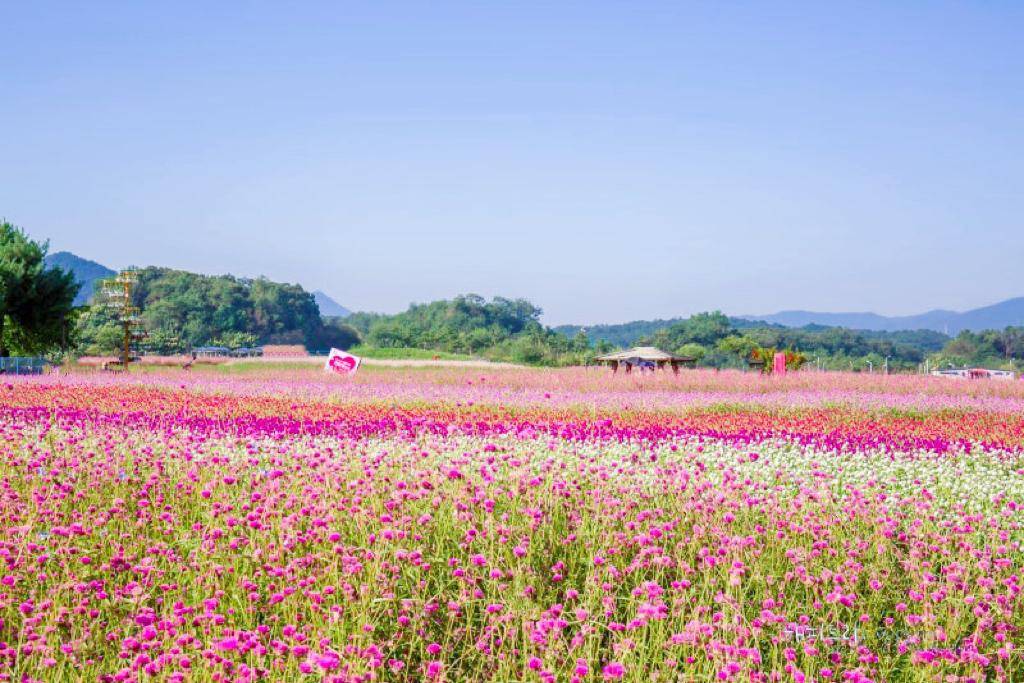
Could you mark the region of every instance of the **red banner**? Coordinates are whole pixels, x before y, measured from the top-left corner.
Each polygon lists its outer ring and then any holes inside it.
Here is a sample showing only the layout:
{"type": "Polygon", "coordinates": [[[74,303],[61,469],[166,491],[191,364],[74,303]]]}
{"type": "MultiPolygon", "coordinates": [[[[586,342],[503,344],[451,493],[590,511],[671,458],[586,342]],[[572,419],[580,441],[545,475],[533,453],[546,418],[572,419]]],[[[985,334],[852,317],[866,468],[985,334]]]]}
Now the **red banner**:
{"type": "Polygon", "coordinates": [[[776,352],[774,356],[773,373],[779,375],[786,373],[786,354],[783,352],[776,352]]]}

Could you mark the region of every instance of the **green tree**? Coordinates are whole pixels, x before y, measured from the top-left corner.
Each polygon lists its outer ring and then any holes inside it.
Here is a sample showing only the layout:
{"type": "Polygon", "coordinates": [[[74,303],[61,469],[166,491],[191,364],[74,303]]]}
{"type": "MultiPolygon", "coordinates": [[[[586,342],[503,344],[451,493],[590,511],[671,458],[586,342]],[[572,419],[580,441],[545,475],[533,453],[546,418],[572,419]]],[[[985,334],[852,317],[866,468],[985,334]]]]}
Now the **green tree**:
{"type": "Polygon", "coordinates": [[[258,343],[258,337],[254,333],[246,332],[230,331],[210,341],[210,345],[215,346],[227,347],[231,349],[248,348],[255,347],[258,343]]]}
{"type": "MultiPolygon", "coordinates": [[[[261,278],[254,280],[224,276],[209,276],[163,268],[150,267],[138,270],[138,283],[133,295],[135,304],[140,310],[153,343],[145,344],[146,349],[158,353],[173,353],[204,345],[251,346],[261,343],[305,344],[309,349],[322,349],[329,346],[350,345],[360,334],[347,325],[321,319],[314,297],[297,285],[277,283],[261,278]]],[[[107,335],[99,331],[111,321],[97,305],[81,323],[81,348],[97,348],[107,335]]]]}
{"type": "Polygon", "coordinates": [[[733,354],[744,360],[748,359],[753,351],[758,347],[757,341],[745,335],[731,335],[720,340],[716,346],[717,350],[729,354],[733,354]]]}
{"type": "Polygon", "coordinates": [[[1024,327],[1011,327],[1006,328],[997,335],[996,346],[999,351],[1003,354],[1004,358],[1008,360],[1024,358],[1024,327]]]}
{"type": "MultiPolygon", "coordinates": [[[[165,330],[157,330],[148,333],[146,338],[142,341],[141,346],[145,352],[161,355],[169,355],[181,353],[187,350],[181,338],[174,334],[165,330]]],[[[116,328],[120,335],[120,328],[116,328]]]]}
{"type": "Polygon", "coordinates": [[[590,349],[590,341],[588,335],[581,329],[572,337],[571,341],[572,351],[579,353],[587,353],[590,349]]]}
{"type": "Polygon", "coordinates": [[[332,318],[325,321],[322,327],[306,346],[313,350],[325,350],[335,348],[346,350],[360,343],[362,338],[358,330],[347,324],[340,318],[332,318]]]}
{"type": "Polygon", "coordinates": [[[377,321],[385,317],[383,314],[367,312],[355,312],[343,319],[346,324],[351,326],[364,336],[368,334],[372,325],[377,321]]]}
{"type": "Polygon", "coordinates": [[[300,333],[300,341],[308,339],[317,333],[322,323],[314,296],[298,285],[276,283],[260,278],[251,282],[249,290],[254,312],[255,327],[253,331],[266,341],[286,343],[285,339],[289,332],[296,331],[300,333]]]}
{"type": "Polygon", "coordinates": [[[727,316],[718,311],[695,314],[689,318],[674,323],[668,327],[656,332],[648,338],[640,341],[665,349],[674,349],[690,343],[698,344],[704,347],[714,347],[718,341],[735,333],[735,329],[727,316]]]}
{"type": "Polygon", "coordinates": [[[733,333],[734,329],[728,318],[719,311],[697,313],[686,321],[684,336],[686,343],[694,343],[706,346],[713,346],[721,339],[733,333]]]}
{"type": "Polygon", "coordinates": [[[0,224],[0,357],[7,357],[12,348],[29,353],[40,353],[66,343],[73,319],[73,302],[79,288],[72,274],[59,268],[45,268],[44,260],[49,244],[32,241],[21,229],[4,220],[0,224]]]}
{"type": "Polygon", "coordinates": [[[679,355],[695,358],[698,363],[704,358],[707,353],[707,349],[699,343],[690,342],[678,348],[675,352],[679,355]]]}

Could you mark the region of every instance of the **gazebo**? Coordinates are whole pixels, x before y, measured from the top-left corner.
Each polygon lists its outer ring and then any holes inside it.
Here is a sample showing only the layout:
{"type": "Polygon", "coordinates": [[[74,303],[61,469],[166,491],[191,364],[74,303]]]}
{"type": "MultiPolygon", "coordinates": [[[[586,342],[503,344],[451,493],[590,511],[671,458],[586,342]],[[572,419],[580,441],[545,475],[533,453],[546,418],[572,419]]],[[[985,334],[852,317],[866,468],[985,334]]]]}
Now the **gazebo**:
{"type": "Polygon", "coordinates": [[[621,365],[625,365],[625,373],[630,373],[634,367],[663,369],[667,366],[671,367],[674,373],[678,373],[680,366],[685,365],[692,368],[697,358],[671,354],[654,347],[634,347],[630,349],[596,357],[595,362],[609,365],[615,374],[621,365]]]}

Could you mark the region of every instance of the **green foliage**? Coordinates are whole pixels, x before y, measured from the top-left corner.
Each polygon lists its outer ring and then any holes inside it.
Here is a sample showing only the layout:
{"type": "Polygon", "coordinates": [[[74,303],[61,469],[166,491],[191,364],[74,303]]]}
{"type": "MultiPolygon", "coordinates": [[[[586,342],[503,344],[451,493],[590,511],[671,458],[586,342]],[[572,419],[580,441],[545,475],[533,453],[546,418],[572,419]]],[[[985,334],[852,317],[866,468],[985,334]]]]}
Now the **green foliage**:
{"type": "Polygon", "coordinates": [[[319,351],[325,351],[331,348],[348,349],[360,343],[362,337],[358,330],[337,318],[325,319],[319,330],[307,339],[307,346],[310,350],[319,351]]]}
{"type": "Polygon", "coordinates": [[[695,358],[698,363],[707,355],[707,348],[694,342],[690,342],[680,347],[675,351],[677,355],[691,357],[695,358]]]}
{"type": "Polygon", "coordinates": [[[1017,370],[1024,366],[1024,327],[1011,326],[1001,330],[987,330],[980,332],[962,331],[942,348],[940,352],[929,357],[929,363],[934,368],[977,366],[1017,370]]]}
{"type": "Polygon", "coordinates": [[[652,345],[664,349],[677,349],[689,344],[695,344],[704,347],[712,347],[720,340],[733,334],[735,330],[726,316],[719,311],[694,314],[691,318],[678,321],[666,328],[657,331],[648,338],[642,339],[640,343],[652,345]]]}
{"type": "MultiPolygon", "coordinates": [[[[123,331],[121,327],[104,315],[95,313],[90,310],[79,319],[79,353],[86,355],[110,355],[116,353],[123,342],[123,331]]],[[[160,347],[159,353],[179,353],[182,349],[178,344],[171,348],[160,347]]]]}
{"type": "Polygon", "coordinates": [[[380,316],[370,324],[366,338],[371,345],[379,347],[407,347],[428,348],[473,354],[492,347],[521,332],[540,328],[539,317],[542,310],[522,299],[513,300],[497,297],[490,302],[470,293],[451,300],[436,301],[428,304],[412,304],[406,312],[391,316],[380,316]]]}
{"type": "Polygon", "coordinates": [[[565,325],[552,328],[556,331],[570,337],[582,332],[596,343],[605,342],[609,345],[609,349],[629,347],[635,345],[638,340],[651,337],[655,332],[667,328],[683,319],[676,318],[667,320],[658,319],[654,320],[640,320],[620,324],[583,326],[575,325],[565,325]]]}
{"type": "Polygon", "coordinates": [[[356,313],[346,318],[345,323],[362,332],[368,346],[379,349],[419,349],[431,352],[458,354],[514,363],[555,366],[585,363],[594,354],[586,335],[577,332],[572,338],[543,326],[539,321],[542,310],[526,300],[496,297],[489,302],[477,295],[469,294],[452,299],[412,305],[404,312],[394,315],[356,313]]]}
{"type": "Polygon", "coordinates": [[[346,324],[357,330],[361,337],[368,335],[371,326],[376,322],[386,317],[382,314],[369,312],[356,312],[342,319],[346,324]]]}
{"type": "MultiPolygon", "coordinates": [[[[977,365],[1018,369],[1024,362],[1024,327],[1011,327],[1001,331],[963,332],[954,339],[929,330],[889,332],[861,331],[816,325],[795,328],[730,318],[718,311],[699,313],[686,319],[643,321],[607,326],[545,328],[540,322],[541,309],[526,300],[497,297],[490,301],[473,294],[425,304],[414,304],[400,314],[355,313],[345,318],[321,318],[313,296],[299,286],[227,276],[213,277],[162,268],[141,269],[135,296],[149,335],[143,347],[149,353],[181,353],[195,346],[214,344],[234,348],[268,343],[303,344],[311,350],[346,349],[362,343],[372,349],[419,349],[431,357],[436,353],[551,366],[587,363],[595,354],[611,352],[616,346],[651,345],[697,358],[701,367],[744,368],[755,349],[789,349],[824,369],[855,370],[866,368],[868,361],[880,369],[888,359],[891,370],[913,370],[927,360],[934,367],[977,365]]],[[[11,347],[25,351],[42,350],[62,339],[79,338],[79,351],[91,354],[108,354],[119,344],[120,330],[104,308],[95,306],[79,315],[77,326],[68,326],[74,317],[59,297],[70,277],[62,271],[29,268],[45,255],[45,246],[32,243],[17,229],[4,222],[2,237],[5,251],[0,269],[0,300],[6,312],[0,319],[0,353],[11,347]],[[54,307],[26,304],[30,302],[51,301],[54,307]],[[15,306],[5,303],[16,299],[23,303],[15,306]]]]}
{"type": "Polygon", "coordinates": [[[368,342],[377,347],[415,347],[474,354],[493,346],[530,325],[538,325],[539,309],[522,300],[514,301],[498,298],[489,303],[479,296],[470,294],[443,301],[437,301],[427,304],[412,304],[407,311],[393,316],[380,317],[371,324],[367,336],[368,342]]]}
{"type": "MultiPolygon", "coordinates": [[[[759,321],[727,317],[718,312],[699,313],[693,317],[664,320],[635,321],[618,325],[562,326],[554,330],[573,335],[582,330],[595,342],[619,348],[642,344],[654,345],[667,350],[678,349],[687,344],[699,344],[705,352],[689,354],[700,356],[699,366],[745,368],[751,351],[758,346],[799,349],[822,368],[848,370],[866,367],[866,361],[879,358],[882,365],[888,355],[891,368],[897,370],[914,370],[931,354],[939,353],[950,340],[948,336],[931,330],[876,331],[812,325],[795,328],[759,321]]],[[[965,356],[963,347],[956,353],[941,356],[943,361],[954,361],[961,365],[972,358],[986,358],[990,366],[996,355],[991,352],[998,344],[981,344],[980,354],[973,340],[969,351],[965,356]]],[[[1004,367],[1012,361],[1008,355],[1001,363],[1004,367]]]]}
{"type": "Polygon", "coordinates": [[[550,329],[537,327],[509,338],[497,346],[487,351],[484,355],[491,360],[533,365],[552,366],[582,365],[588,362],[595,354],[578,335],[571,339],[562,334],[550,329]]]}
{"type": "MultiPolygon", "coordinates": [[[[175,355],[187,351],[180,337],[170,332],[163,330],[157,330],[147,335],[140,345],[144,353],[163,355],[175,355]]],[[[97,344],[97,348],[86,351],[88,355],[102,355],[110,342],[105,338],[97,344]]],[[[115,328],[120,335],[120,328],[115,328]]]]}
{"type": "MultiPolygon", "coordinates": [[[[674,318],[670,319],[640,320],[619,324],[583,326],[575,325],[565,325],[552,328],[556,331],[571,336],[581,331],[585,332],[590,339],[596,343],[604,341],[609,343],[611,349],[631,347],[637,345],[643,340],[649,340],[658,332],[678,324],[687,322],[687,318],[674,318]]],[[[782,327],[767,322],[728,317],[727,321],[732,328],[740,331],[757,327],[782,327]]],[[[714,314],[702,314],[710,317],[714,314]]]]}
{"type": "Polygon", "coordinates": [[[251,348],[259,344],[259,337],[255,333],[247,332],[231,331],[223,334],[211,340],[209,345],[225,347],[234,350],[242,348],[251,348]]]}
{"type": "Polygon", "coordinates": [[[73,336],[74,311],[73,302],[79,288],[71,273],[57,267],[47,268],[44,261],[49,244],[32,241],[21,229],[6,221],[0,221],[0,356],[7,356],[11,350],[25,355],[45,353],[68,344],[73,336]]]}
{"type": "Polygon", "coordinates": [[[758,346],[757,342],[749,336],[733,334],[720,339],[716,344],[716,349],[721,352],[729,354],[733,354],[743,358],[749,357],[758,346]]]}
{"type": "Polygon", "coordinates": [[[362,358],[389,360],[470,360],[473,356],[448,352],[423,349],[399,347],[381,348],[360,345],[350,348],[349,352],[362,358]]]}
{"type": "MultiPolygon", "coordinates": [[[[665,323],[645,337],[631,339],[629,345],[650,345],[697,358],[701,367],[746,368],[755,349],[786,349],[791,356],[788,365],[793,369],[809,361],[824,369],[859,370],[867,368],[869,360],[879,370],[888,358],[891,371],[914,371],[929,355],[947,346],[941,359],[959,365],[983,358],[989,366],[1006,365],[1024,353],[1024,334],[1011,329],[1001,333],[963,333],[955,340],[928,330],[889,332],[859,331],[815,325],[797,329],[729,318],[716,310],[665,323]]],[[[481,356],[489,359],[534,365],[560,365],[584,363],[598,353],[606,353],[616,348],[601,332],[614,327],[616,333],[658,325],[660,321],[640,321],[622,326],[595,326],[587,330],[573,325],[546,330],[539,322],[540,310],[528,302],[499,299],[487,302],[479,296],[469,295],[450,300],[410,306],[409,310],[394,316],[359,313],[346,317],[345,322],[360,331],[370,346],[382,348],[414,348],[481,356]]]]}
{"type": "Polygon", "coordinates": [[[247,282],[253,309],[253,326],[251,330],[267,343],[290,343],[296,332],[301,333],[302,343],[309,345],[313,341],[312,337],[321,330],[322,322],[313,295],[298,285],[275,283],[261,278],[247,282]]]}
{"type": "MultiPolygon", "coordinates": [[[[164,268],[149,267],[138,271],[138,283],[134,291],[134,303],[140,310],[149,337],[144,345],[145,351],[162,354],[181,353],[197,346],[214,345],[232,348],[249,347],[261,344],[303,344],[311,349],[346,348],[360,342],[359,332],[347,324],[334,319],[323,321],[313,295],[298,285],[272,282],[264,278],[244,279],[231,276],[208,276],[164,268]]],[[[109,328],[113,321],[102,307],[94,305],[80,323],[81,351],[88,354],[107,354],[117,346],[109,328]]]]}
{"type": "Polygon", "coordinates": [[[679,320],[637,341],[669,350],[686,348],[686,354],[699,357],[699,366],[744,368],[756,349],[786,349],[803,354],[807,359],[824,368],[849,370],[864,367],[867,360],[878,361],[875,367],[882,367],[887,356],[890,360],[890,369],[915,370],[929,352],[938,351],[949,338],[942,334],[926,330],[891,332],[874,332],[813,325],[802,328],[791,328],[730,318],[717,311],[697,314],[688,319],[679,320]]]}
{"type": "MultiPolygon", "coordinates": [[[[773,347],[757,347],[750,353],[750,360],[756,362],[759,366],[762,373],[771,375],[774,371],[774,359],[779,350],[773,347]]],[[[783,352],[785,356],[785,365],[787,370],[798,370],[803,366],[807,359],[805,355],[799,352],[791,350],[787,350],[783,352]]]]}
{"type": "Polygon", "coordinates": [[[895,345],[905,345],[914,347],[924,352],[933,352],[941,350],[949,340],[949,336],[932,330],[907,330],[887,332],[883,331],[862,330],[857,333],[868,340],[888,341],[895,345]]]}

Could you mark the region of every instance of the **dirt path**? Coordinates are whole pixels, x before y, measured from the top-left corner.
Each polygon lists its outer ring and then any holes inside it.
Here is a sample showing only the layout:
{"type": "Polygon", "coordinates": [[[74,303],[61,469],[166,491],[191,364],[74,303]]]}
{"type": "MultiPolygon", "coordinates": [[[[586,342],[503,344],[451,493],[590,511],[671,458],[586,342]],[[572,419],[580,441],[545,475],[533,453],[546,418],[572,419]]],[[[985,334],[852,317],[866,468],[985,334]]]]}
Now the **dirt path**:
{"type": "MultiPolygon", "coordinates": [[[[527,366],[503,362],[493,362],[485,360],[443,360],[421,359],[380,359],[362,358],[361,363],[368,366],[393,367],[442,367],[465,368],[512,369],[520,369],[527,366]]],[[[229,363],[242,362],[248,363],[259,362],[271,364],[277,362],[307,362],[311,364],[324,364],[326,358],[318,356],[309,356],[308,357],[274,358],[240,359],[229,361],[229,363]]]]}
{"type": "Polygon", "coordinates": [[[364,359],[360,362],[369,365],[403,367],[455,367],[478,368],[506,368],[510,369],[523,368],[524,366],[511,363],[482,360],[442,360],[420,359],[364,359]]]}

